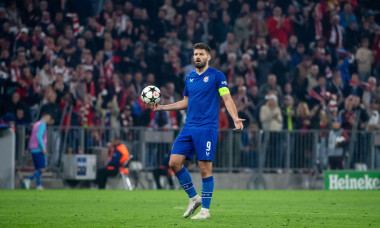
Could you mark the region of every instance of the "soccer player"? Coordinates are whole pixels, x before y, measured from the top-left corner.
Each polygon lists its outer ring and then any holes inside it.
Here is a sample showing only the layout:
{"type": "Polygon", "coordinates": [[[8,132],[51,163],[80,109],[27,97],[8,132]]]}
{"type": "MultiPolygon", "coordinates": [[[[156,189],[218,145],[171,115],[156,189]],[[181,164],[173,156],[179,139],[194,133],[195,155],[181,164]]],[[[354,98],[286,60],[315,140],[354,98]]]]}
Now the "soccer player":
{"type": "Polygon", "coordinates": [[[46,160],[45,156],[47,152],[46,148],[47,144],[47,131],[46,126],[52,122],[52,116],[48,113],[43,113],[40,121],[36,122],[33,126],[29,144],[29,150],[32,155],[33,161],[35,167],[35,171],[28,179],[24,179],[23,182],[25,188],[28,189],[30,188],[30,183],[35,177],[36,181],[36,190],[43,190],[41,180],[42,174],[45,170],[46,166],[46,160]]]}
{"type": "Polygon", "coordinates": [[[210,55],[211,50],[209,46],[203,43],[198,43],[193,46],[193,59],[196,69],[187,76],[186,79],[183,100],[175,103],[166,105],[150,104],[147,106],[154,111],[167,111],[187,109],[187,118],[184,126],[174,143],[170,158],[169,165],[174,172],[182,187],[186,192],[190,198],[187,210],[183,216],[187,218],[202,204],[202,208],[198,214],[192,217],[192,219],[206,219],[210,218],[209,208],[213,192],[214,184],[212,173],[212,163],[214,158],[216,147],[218,131],[219,99],[220,95],[223,99],[226,107],[234,122],[235,128],[239,130],[243,129],[243,123],[244,119],[239,119],[236,107],[231,97],[226,80],[225,75],[216,69],[209,67],[210,55]],[[193,185],[191,177],[188,171],[183,165],[185,159],[191,159],[194,154],[194,150],[197,156],[198,163],[202,179],[202,198],[198,195],[193,185]]]}

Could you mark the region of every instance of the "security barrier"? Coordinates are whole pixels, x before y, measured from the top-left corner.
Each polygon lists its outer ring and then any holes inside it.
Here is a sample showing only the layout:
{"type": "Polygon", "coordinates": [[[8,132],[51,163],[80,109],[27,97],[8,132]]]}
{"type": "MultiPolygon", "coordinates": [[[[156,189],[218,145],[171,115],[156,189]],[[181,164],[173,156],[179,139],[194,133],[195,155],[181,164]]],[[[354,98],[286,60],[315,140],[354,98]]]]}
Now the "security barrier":
{"type": "MultiPolygon", "coordinates": [[[[256,169],[260,171],[276,172],[289,171],[315,170],[322,171],[330,168],[329,155],[329,137],[330,131],[314,130],[270,131],[257,130],[248,128],[242,131],[234,131],[230,129],[219,130],[218,143],[213,167],[214,171],[229,172],[242,171],[248,169],[256,169]]],[[[170,152],[175,139],[180,130],[162,129],[155,129],[139,127],[130,128],[72,127],[48,127],[48,167],[52,169],[59,169],[61,165],[62,154],[96,154],[100,147],[106,150],[107,144],[115,136],[119,136],[133,155],[135,162],[140,162],[144,170],[150,170],[160,166],[165,156],[170,152]]],[[[357,131],[348,133],[349,139],[343,148],[344,153],[341,158],[344,169],[363,169],[374,170],[380,168],[380,132],[357,131]]],[[[29,143],[30,127],[20,126],[16,128],[16,169],[27,169],[32,168],[31,157],[25,154],[29,143]]],[[[188,168],[196,167],[196,160],[195,156],[188,168]]],[[[97,159],[107,159],[107,156],[101,156],[97,159]]],[[[104,164],[107,161],[100,161],[104,164]]]]}

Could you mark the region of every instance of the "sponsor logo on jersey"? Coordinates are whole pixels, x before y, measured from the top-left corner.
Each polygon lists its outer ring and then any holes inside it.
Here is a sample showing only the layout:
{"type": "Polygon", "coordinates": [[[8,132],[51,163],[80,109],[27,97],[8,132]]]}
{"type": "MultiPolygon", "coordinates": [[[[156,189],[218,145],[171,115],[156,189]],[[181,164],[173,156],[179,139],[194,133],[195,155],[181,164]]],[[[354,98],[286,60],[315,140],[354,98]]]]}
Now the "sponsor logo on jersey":
{"type": "Polygon", "coordinates": [[[192,79],[194,78],[190,79],[190,82],[193,82],[194,79],[192,79]]]}
{"type": "Polygon", "coordinates": [[[227,85],[227,81],[222,81],[221,84],[227,85]]]}
{"type": "Polygon", "coordinates": [[[209,81],[209,76],[205,76],[203,80],[205,83],[209,81]]]}

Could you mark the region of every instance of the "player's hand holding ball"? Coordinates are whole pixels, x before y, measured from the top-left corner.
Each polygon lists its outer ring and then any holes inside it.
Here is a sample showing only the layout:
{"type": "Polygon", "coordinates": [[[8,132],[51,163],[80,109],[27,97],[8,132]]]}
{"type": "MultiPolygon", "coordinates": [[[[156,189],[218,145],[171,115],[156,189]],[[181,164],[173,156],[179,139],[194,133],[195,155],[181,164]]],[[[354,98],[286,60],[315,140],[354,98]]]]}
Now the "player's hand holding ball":
{"type": "Polygon", "coordinates": [[[146,87],[142,90],[141,97],[143,101],[147,106],[147,107],[153,111],[158,111],[160,106],[157,104],[160,102],[161,98],[161,94],[160,89],[155,86],[151,85],[146,87]]]}

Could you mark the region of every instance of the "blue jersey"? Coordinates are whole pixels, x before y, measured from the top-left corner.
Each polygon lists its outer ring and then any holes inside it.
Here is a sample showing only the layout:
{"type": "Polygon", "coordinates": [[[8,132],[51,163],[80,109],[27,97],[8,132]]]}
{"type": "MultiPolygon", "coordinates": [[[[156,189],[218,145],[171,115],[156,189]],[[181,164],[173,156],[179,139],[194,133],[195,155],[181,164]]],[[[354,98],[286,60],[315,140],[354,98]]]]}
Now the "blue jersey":
{"type": "Polygon", "coordinates": [[[184,96],[188,96],[188,106],[186,120],[184,127],[186,129],[193,129],[216,130],[218,129],[219,113],[219,89],[226,87],[228,88],[227,82],[224,74],[217,70],[209,67],[206,71],[199,75],[195,70],[190,73],[186,78],[184,93],[184,96]]]}

